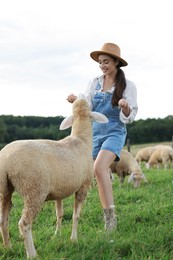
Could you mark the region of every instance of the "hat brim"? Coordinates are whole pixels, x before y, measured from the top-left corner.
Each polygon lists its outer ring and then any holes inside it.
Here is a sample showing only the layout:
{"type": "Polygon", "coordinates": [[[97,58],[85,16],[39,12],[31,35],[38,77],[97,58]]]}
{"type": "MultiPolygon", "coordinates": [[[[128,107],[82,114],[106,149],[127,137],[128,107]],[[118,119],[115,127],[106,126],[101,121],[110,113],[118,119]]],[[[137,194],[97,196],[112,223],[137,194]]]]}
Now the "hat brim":
{"type": "Polygon", "coordinates": [[[93,51],[95,52],[91,52],[90,55],[92,59],[98,62],[100,60],[98,58],[100,54],[105,54],[113,57],[118,59],[120,62],[120,66],[127,66],[128,64],[126,61],[118,56],[115,55],[108,52],[98,51],[93,51]]]}

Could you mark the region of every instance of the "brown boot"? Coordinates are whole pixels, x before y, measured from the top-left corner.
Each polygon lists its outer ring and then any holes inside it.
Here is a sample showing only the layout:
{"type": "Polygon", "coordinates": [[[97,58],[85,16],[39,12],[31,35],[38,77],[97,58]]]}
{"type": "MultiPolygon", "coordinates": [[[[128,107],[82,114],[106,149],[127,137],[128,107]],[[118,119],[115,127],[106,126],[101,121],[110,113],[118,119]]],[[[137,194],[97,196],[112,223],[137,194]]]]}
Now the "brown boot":
{"type": "Polygon", "coordinates": [[[115,230],[117,226],[117,222],[114,208],[110,207],[112,208],[104,209],[103,210],[104,214],[105,226],[105,230],[110,231],[115,230]]]}

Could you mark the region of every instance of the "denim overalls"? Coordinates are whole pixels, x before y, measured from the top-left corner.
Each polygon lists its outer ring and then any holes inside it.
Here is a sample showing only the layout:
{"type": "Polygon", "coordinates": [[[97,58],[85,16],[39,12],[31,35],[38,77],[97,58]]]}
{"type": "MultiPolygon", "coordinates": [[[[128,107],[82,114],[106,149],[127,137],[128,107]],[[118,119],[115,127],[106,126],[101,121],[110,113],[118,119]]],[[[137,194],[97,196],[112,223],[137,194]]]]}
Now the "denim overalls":
{"type": "Polygon", "coordinates": [[[95,94],[92,100],[92,110],[98,112],[102,113],[108,118],[109,122],[107,123],[101,123],[93,122],[93,158],[96,158],[100,150],[107,150],[111,151],[115,154],[117,155],[116,160],[117,161],[119,161],[120,155],[120,153],[125,143],[126,135],[127,133],[125,124],[121,122],[119,118],[120,110],[117,106],[113,108],[111,102],[112,97],[112,93],[106,92],[102,92],[100,91],[101,87],[99,83],[98,84],[95,89],[95,94]]]}

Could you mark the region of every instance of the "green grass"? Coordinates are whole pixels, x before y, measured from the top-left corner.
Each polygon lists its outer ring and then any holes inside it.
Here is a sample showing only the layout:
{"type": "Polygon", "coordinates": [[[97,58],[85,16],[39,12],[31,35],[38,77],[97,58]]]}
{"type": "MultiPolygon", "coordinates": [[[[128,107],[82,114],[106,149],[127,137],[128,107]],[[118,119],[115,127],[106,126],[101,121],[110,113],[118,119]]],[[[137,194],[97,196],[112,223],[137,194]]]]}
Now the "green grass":
{"type": "MultiPolygon", "coordinates": [[[[154,169],[146,170],[144,167],[144,172],[149,183],[142,183],[138,189],[134,189],[132,184],[128,184],[126,179],[122,188],[119,187],[119,183],[116,175],[113,184],[118,224],[117,230],[110,235],[105,233],[103,227],[104,225],[102,211],[96,186],[89,190],[88,195],[81,212],[78,229],[78,242],[72,243],[70,239],[72,220],[73,197],[64,200],[64,217],[62,227],[61,235],[54,236],[55,226],[56,220],[54,202],[46,202],[42,210],[33,224],[33,236],[39,260],[110,260],[114,259],[149,260],[169,260],[173,259],[173,169],[166,170],[158,170],[154,169]]],[[[10,231],[12,248],[7,250],[3,248],[1,236],[0,239],[0,259],[7,260],[21,260],[26,259],[25,251],[23,241],[19,235],[18,224],[20,217],[23,203],[17,194],[13,194],[13,206],[10,216],[10,231]]]]}

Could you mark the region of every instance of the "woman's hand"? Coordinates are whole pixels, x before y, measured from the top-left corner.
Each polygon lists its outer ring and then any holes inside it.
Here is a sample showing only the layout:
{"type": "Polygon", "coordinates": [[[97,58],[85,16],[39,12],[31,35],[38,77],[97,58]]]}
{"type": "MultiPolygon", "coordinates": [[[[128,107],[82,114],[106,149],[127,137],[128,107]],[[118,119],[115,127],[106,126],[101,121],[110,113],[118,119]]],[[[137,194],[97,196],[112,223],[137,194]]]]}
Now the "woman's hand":
{"type": "Polygon", "coordinates": [[[71,94],[67,97],[67,101],[71,103],[73,103],[77,98],[78,97],[73,94],[71,94]]]}
{"type": "Polygon", "coordinates": [[[128,103],[127,100],[123,99],[120,99],[118,103],[118,104],[122,110],[122,111],[126,117],[128,117],[131,111],[128,103]]]}

